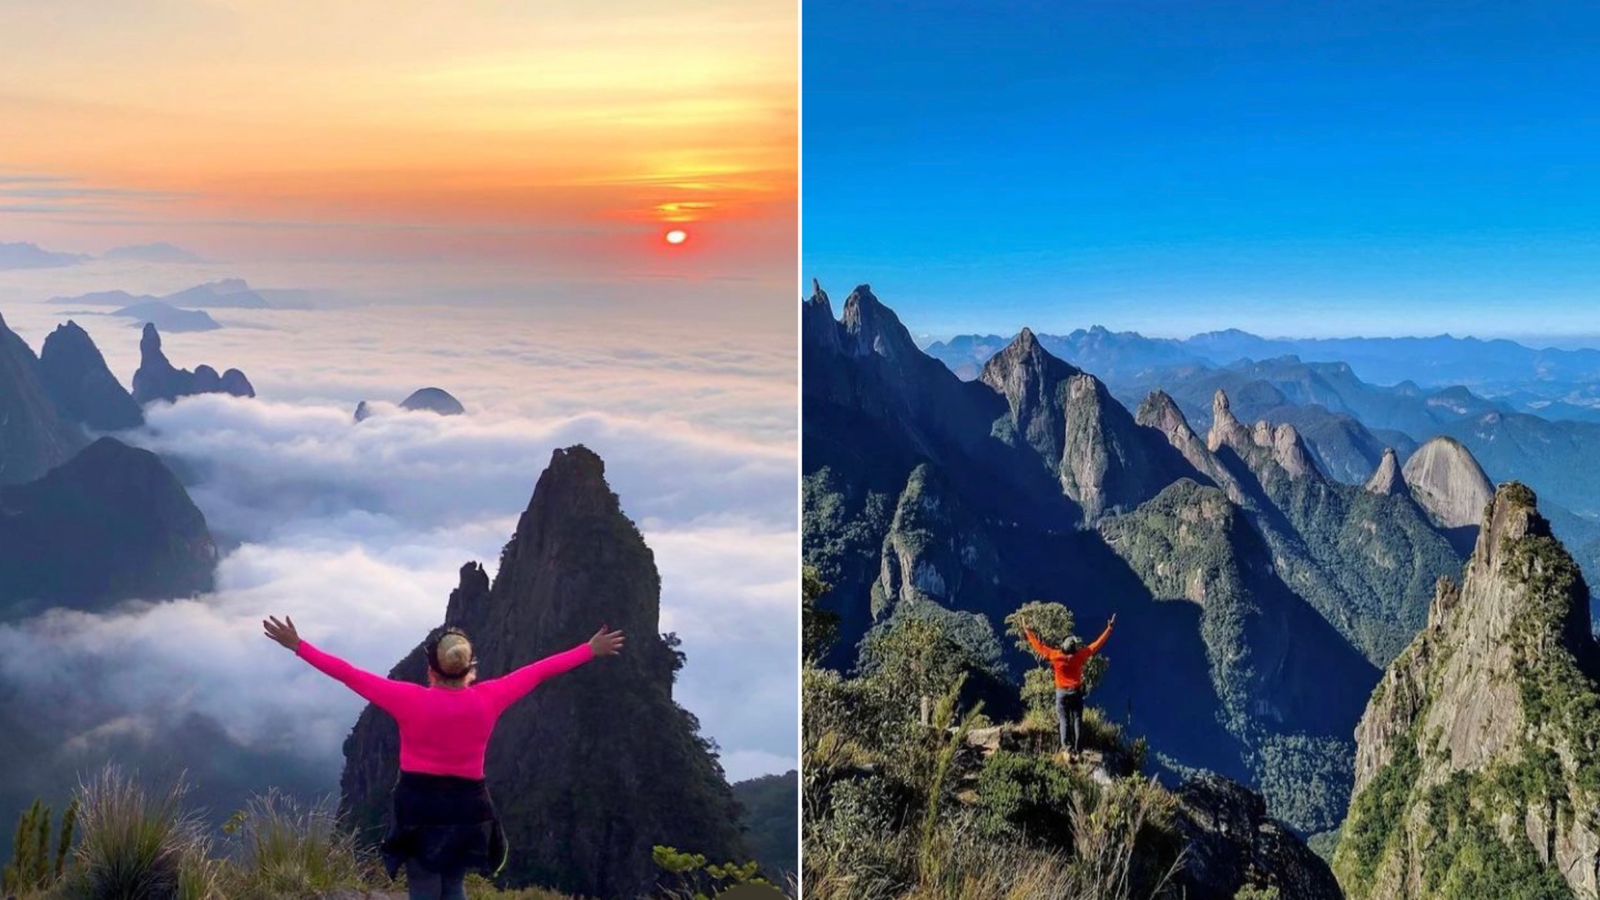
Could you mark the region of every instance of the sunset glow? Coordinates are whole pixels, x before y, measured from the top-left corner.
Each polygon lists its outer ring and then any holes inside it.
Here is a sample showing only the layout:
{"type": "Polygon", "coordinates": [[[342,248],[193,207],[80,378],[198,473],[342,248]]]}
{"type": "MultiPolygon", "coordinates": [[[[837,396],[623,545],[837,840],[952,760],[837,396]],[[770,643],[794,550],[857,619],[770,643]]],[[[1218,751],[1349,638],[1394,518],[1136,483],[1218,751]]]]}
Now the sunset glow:
{"type": "Polygon", "coordinates": [[[770,270],[793,255],[797,152],[795,3],[778,1],[687,0],[666,10],[654,3],[596,5],[572,0],[468,8],[420,2],[268,3],[173,0],[149,6],[26,4],[11,9],[0,42],[0,139],[0,240],[25,240],[87,254],[134,241],[167,240],[216,258],[405,259],[419,254],[573,270],[630,265],[630,229],[688,223],[723,234],[703,266],[770,270]]]}

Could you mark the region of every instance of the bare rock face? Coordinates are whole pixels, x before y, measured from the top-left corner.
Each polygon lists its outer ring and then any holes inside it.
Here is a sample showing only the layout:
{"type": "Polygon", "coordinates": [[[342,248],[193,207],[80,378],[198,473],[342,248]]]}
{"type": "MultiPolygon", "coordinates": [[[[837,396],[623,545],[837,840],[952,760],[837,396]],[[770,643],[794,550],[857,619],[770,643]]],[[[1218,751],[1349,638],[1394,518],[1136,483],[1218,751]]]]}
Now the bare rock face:
{"type": "Polygon", "coordinates": [[[245,375],[237,369],[230,369],[220,376],[212,366],[202,365],[192,371],[176,368],[163,353],[160,335],[154,325],[147,323],[143,329],[140,345],[141,363],[133,378],[133,398],[142,405],[161,400],[171,402],[180,397],[206,393],[225,393],[242,397],[255,397],[255,392],[245,375]]]}
{"type": "MultiPolygon", "coordinates": [[[[905,361],[921,356],[921,352],[897,316],[877,299],[867,283],[856,287],[846,299],[840,322],[842,332],[848,339],[843,344],[847,350],[855,355],[875,355],[895,361],[905,361]]],[[[827,299],[824,293],[820,301],[826,306],[827,299]]]]}
{"type": "Polygon", "coordinates": [[[1368,492],[1382,496],[1404,495],[1410,492],[1402,476],[1396,451],[1392,448],[1386,448],[1379,465],[1365,485],[1368,492]]]}
{"type": "Polygon", "coordinates": [[[84,434],[61,414],[46,385],[38,358],[21,338],[9,329],[0,317],[0,485],[29,482],[65,461],[87,442],[84,434]]]}
{"type": "MultiPolygon", "coordinates": [[[[1207,444],[1195,433],[1175,401],[1166,393],[1160,390],[1151,393],[1141,405],[1136,420],[1140,425],[1155,429],[1166,437],[1169,443],[1189,465],[1225,492],[1230,500],[1237,505],[1246,506],[1250,502],[1240,482],[1216,457],[1207,444]]],[[[1227,397],[1218,393],[1225,404],[1227,397]]]]}
{"type": "Polygon", "coordinates": [[[1600,649],[1591,635],[1588,590],[1576,565],[1548,528],[1530,489],[1511,482],[1494,495],[1461,583],[1441,582],[1425,629],[1388,669],[1357,729],[1356,787],[1334,866],[1351,898],[1446,897],[1457,887],[1471,883],[1474,896],[1594,896],[1600,871],[1600,750],[1595,736],[1600,733],[1600,649]]]}
{"type": "Polygon", "coordinates": [[[1227,393],[1219,389],[1213,397],[1213,421],[1206,445],[1213,454],[1227,450],[1238,456],[1251,470],[1261,474],[1263,467],[1276,467],[1292,478],[1322,479],[1322,475],[1302,437],[1291,424],[1281,423],[1275,426],[1265,420],[1260,420],[1251,428],[1247,428],[1234,416],[1227,393]]]}
{"type": "Polygon", "coordinates": [[[1231,448],[1242,455],[1256,445],[1251,432],[1234,416],[1229,399],[1225,392],[1219,389],[1215,394],[1213,400],[1213,421],[1207,440],[1207,448],[1214,453],[1226,447],[1231,448]]]}
{"type": "Polygon", "coordinates": [[[1415,498],[1442,527],[1455,528],[1479,525],[1494,490],[1486,474],[1468,449],[1453,438],[1437,437],[1422,445],[1406,462],[1403,469],[1403,477],[1415,498]]]}
{"type": "Polygon", "coordinates": [[[102,355],[87,333],[72,321],[58,327],[45,339],[40,356],[40,370],[46,387],[62,413],[76,422],[96,431],[116,431],[141,426],[144,422],[143,411],[110,371],[102,355]]]}
{"type": "Polygon", "coordinates": [[[1062,492],[1081,507],[1086,521],[1134,508],[1176,478],[1189,473],[1188,467],[1158,431],[1140,426],[1100,381],[1046,352],[1030,329],[1024,328],[1015,340],[986,364],[979,380],[1005,398],[1010,414],[1009,428],[1036,451],[1058,478],[1062,492]]]}
{"type": "Polygon", "coordinates": [[[884,540],[879,578],[871,588],[873,619],[881,619],[900,604],[931,603],[954,609],[984,608],[993,596],[992,574],[999,568],[999,554],[977,518],[965,512],[958,497],[930,466],[922,465],[914,469],[898,501],[890,530],[884,540]]]}
{"type": "MultiPolygon", "coordinates": [[[[581,445],[556,451],[500,560],[492,586],[482,566],[467,564],[446,609],[445,622],[471,634],[480,660],[480,677],[487,679],[587,640],[602,623],[628,632],[627,650],[616,658],[597,661],[545,684],[513,708],[499,724],[487,758],[488,780],[512,850],[505,877],[514,885],[534,884],[585,897],[626,898],[654,894],[658,872],[651,859],[652,846],[665,844],[720,860],[745,859],[735,801],[714,753],[698,734],[697,720],[671,699],[675,672],[684,663],[672,640],[659,634],[659,580],[652,553],[606,483],[602,459],[581,445]]],[[[369,706],[346,742],[341,809],[368,835],[383,828],[398,762],[398,740],[393,720],[369,706]]],[[[422,680],[425,666],[419,646],[393,670],[392,677],[422,680]]]]}
{"type": "Polygon", "coordinates": [[[1186,839],[1184,867],[1178,878],[1184,896],[1193,900],[1231,900],[1246,886],[1277,889],[1279,896],[1304,900],[1338,900],[1344,896],[1328,865],[1304,844],[1289,827],[1269,816],[1261,795],[1218,775],[1205,774],[1187,781],[1177,793],[1176,825],[1186,839]]]}

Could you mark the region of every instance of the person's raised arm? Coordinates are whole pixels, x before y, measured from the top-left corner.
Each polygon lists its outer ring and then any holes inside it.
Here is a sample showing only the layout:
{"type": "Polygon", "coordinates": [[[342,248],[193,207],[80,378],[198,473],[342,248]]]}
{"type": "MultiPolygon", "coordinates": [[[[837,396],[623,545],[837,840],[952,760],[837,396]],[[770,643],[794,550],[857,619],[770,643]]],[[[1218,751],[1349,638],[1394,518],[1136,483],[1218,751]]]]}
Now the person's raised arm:
{"type": "Polygon", "coordinates": [[[623,648],[624,636],[621,631],[607,631],[604,625],[588,642],[522,667],[504,676],[479,683],[475,690],[488,698],[498,714],[507,709],[529,693],[545,680],[568,672],[596,658],[615,655],[623,648]]]}
{"type": "Polygon", "coordinates": [[[1104,630],[1098,638],[1089,645],[1087,649],[1091,655],[1097,654],[1103,647],[1111,635],[1116,618],[1114,613],[1109,619],[1104,630]]]}
{"type": "Polygon", "coordinates": [[[361,669],[339,658],[318,649],[299,637],[291,617],[280,622],[274,617],[270,617],[262,622],[266,636],[293,652],[315,668],[345,685],[360,696],[392,714],[398,700],[412,690],[422,690],[421,686],[393,680],[361,669]]]}
{"type": "Polygon", "coordinates": [[[1050,658],[1052,649],[1046,645],[1036,636],[1032,630],[1025,627],[1024,630],[1025,637],[1038,655],[1047,659],[1050,658]]]}

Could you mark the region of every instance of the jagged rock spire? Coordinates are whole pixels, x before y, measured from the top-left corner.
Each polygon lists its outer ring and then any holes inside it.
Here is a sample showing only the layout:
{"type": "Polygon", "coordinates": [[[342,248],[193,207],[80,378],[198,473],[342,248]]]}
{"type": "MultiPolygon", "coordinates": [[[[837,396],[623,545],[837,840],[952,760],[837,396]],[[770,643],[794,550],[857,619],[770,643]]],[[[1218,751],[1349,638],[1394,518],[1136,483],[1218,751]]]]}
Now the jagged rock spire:
{"type": "Polygon", "coordinates": [[[1213,422],[1207,438],[1207,448],[1214,453],[1224,447],[1231,447],[1237,452],[1245,452],[1246,446],[1254,444],[1251,435],[1245,427],[1233,414],[1229,398],[1223,390],[1218,389],[1213,396],[1213,422]]]}
{"type": "Polygon", "coordinates": [[[115,431],[141,426],[144,421],[142,410],[110,371],[103,356],[88,334],[74,322],[70,321],[54,330],[45,340],[40,355],[40,372],[46,387],[59,408],[68,418],[97,431],[115,431]]]}
{"type": "MultiPolygon", "coordinates": [[[[1600,801],[1600,760],[1593,741],[1600,724],[1595,676],[1600,650],[1592,636],[1588,588],[1571,556],[1553,537],[1532,490],[1511,482],[1493,494],[1461,583],[1441,580],[1425,629],[1389,668],[1357,728],[1356,788],[1334,865],[1351,897],[1417,897],[1424,869],[1448,880],[1452,871],[1478,871],[1486,839],[1506,845],[1499,851],[1562,878],[1576,896],[1594,896],[1600,871],[1600,825],[1590,813],[1600,801]],[[1506,790],[1506,775],[1535,765],[1539,787],[1525,793],[1506,790]],[[1447,783],[1465,802],[1462,810],[1441,818],[1436,786],[1447,783]],[[1390,835],[1375,849],[1360,842],[1376,832],[1390,835]],[[1393,766],[1405,773],[1402,779],[1384,779],[1393,766]]],[[[1496,883],[1474,882],[1489,892],[1496,883]]]]}
{"type": "Polygon", "coordinates": [[[1382,458],[1374,473],[1365,484],[1365,490],[1371,493],[1384,496],[1402,495],[1410,493],[1401,474],[1397,453],[1393,448],[1385,448],[1382,458]]]}
{"type": "MultiPolygon", "coordinates": [[[[650,856],[653,845],[667,844],[718,859],[745,859],[734,800],[716,758],[697,740],[695,718],[672,701],[673,676],[683,662],[660,633],[660,580],[651,551],[606,481],[604,461],[590,449],[580,445],[554,451],[506,547],[492,584],[482,566],[466,564],[447,607],[446,621],[469,632],[480,660],[481,678],[490,678],[585,641],[602,623],[627,631],[627,650],[618,657],[593,663],[542,686],[501,719],[486,764],[513,853],[505,876],[513,884],[538,883],[565,893],[599,897],[632,897],[651,893],[659,874],[650,856]]],[[[342,809],[358,829],[383,823],[398,759],[397,729],[383,714],[368,708],[345,745],[342,809]]],[[[419,647],[397,666],[392,676],[420,681],[426,673],[419,647]]]]}

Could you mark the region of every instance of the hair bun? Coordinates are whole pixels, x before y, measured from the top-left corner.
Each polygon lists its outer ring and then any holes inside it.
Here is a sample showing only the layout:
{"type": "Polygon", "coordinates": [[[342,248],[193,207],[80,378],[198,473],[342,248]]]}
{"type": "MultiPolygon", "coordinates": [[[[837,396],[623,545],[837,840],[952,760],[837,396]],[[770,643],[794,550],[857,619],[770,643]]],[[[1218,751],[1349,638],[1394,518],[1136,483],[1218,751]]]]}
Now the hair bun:
{"type": "Polygon", "coordinates": [[[471,667],[473,659],[473,651],[469,641],[463,635],[447,634],[439,642],[436,652],[436,659],[442,674],[451,677],[458,677],[466,674],[471,667]]]}

